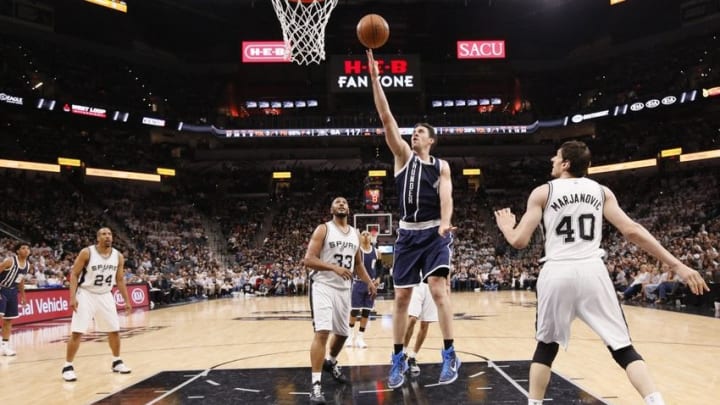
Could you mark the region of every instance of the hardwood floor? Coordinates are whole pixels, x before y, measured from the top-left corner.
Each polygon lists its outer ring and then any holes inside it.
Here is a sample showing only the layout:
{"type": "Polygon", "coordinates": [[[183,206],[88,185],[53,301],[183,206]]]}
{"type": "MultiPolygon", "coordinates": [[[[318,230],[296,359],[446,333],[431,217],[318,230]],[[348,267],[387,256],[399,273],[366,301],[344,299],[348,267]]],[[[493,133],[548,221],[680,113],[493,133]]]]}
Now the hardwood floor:
{"type": "MultiPolygon", "coordinates": [[[[16,357],[0,357],[0,402],[11,404],[81,404],[94,402],[165,370],[183,370],[309,367],[309,349],[313,334],[307,297],[239,297],[198,302],[150,311],[137,310],[130,316],[120,316],[123,329],[122,358],[133,370],[128,376],[110,372],[111,355],[104,335],[89,334],[81,346],[75,362],[78,381],[66,384],[60,377],[70,322],[58,321],[16,327],[11,340],[17,352],[16,357]]],[[[632,306],[623,306],[636,348],[646,360],[653,376],[668,404],[708,404],[716,402],[720,391],[720,319],[632,306]]],[[[523,291],[453,293],[456,349],[462,357],[476,361],[484,357],[494,361],[531,359],[534,348],[535,293],[523,291]]],[[[581,321],[574,324],[568,352],[560,351],[554,365],[554,371],[596,396],[612,404],[638,404],[643,402],[598,337],[581,321]]],[[[368,349],[345,348],[338,359],[343,366],[357,365],[388,364],[391,350],[391,319],[392,301],[377,300],[376,307],[379,317],[369,323],[365,336],[368,349]]],[[[431,325],[425,346],[418,356],[419,363],[438,363],[440,359],[441,336],[437,325],[431,325]]]]}

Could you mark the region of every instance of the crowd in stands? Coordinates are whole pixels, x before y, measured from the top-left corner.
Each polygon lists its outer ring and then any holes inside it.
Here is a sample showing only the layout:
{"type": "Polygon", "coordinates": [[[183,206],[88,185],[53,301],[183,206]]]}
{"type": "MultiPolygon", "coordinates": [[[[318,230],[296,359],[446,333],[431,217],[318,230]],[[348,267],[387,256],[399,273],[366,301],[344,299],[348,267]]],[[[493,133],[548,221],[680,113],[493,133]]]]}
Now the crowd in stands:
{"type": "MultiPolygon", "coordinates": [[[[148,283],[158,304],[202,298],[229,296],[234,292],[261,295],[306,294],[307,280],[302,261],[310,235],[316,226],[330,218],[328,201],[335,195],[347,195],[354,212],[363,212],[363,201],[357,190],[362,188],[365,171],[338,173],[315,173],[316,189],[311,193],[294,193],[285,189],[262,198],[234,200],[223,214],[220,202],[210,208],[195,205],[187,184],[183,188],[149,189],[143,185],[104,183],[80,190],[61,178],[6,170],[2,176],[8,192],[0,211],[5,226],[27,236],[32,242],[32,269],[27,281],[30,286],[47,287],[67,285],[67,275],[78,250],[94,242],[95,232],[100,225],[109,225],[114,231],[115,246],[126,255],[127,281],[148,283]],[[219,245],[210,246],[211,232],[218,232],[219,245]],[[222,226],[211,226],[217,221],[223,222],[222,226]]],[[[720,270],[720,258],[717,251],[720,235],[720,211],[716,168],[640,176],[620,173],[599,179],[614,189],[622,206],[677,256],[700,271],[709,280],[714,280],[720,270]]],[[[530,188],[518,187],[501,190],[456,190],[454,222],[458,227],[451,280],[452,290],[459,291],[533,289],[539,273],[542,242],[540,235],[534,238],[529,249],[517,251],[505,244],[494,223],[493,210],[508,205],[520,214],[530,188]]],[[[662,287],[659,278],[644,275],[659,271],[658,263],[627,242],[608,225],[603,245],[610,274],[624,300],[639,296],[654,302],[663,303],[676,292],[681,283],[662,287]]],[[[12,240],[6,237],[2,242],[2,254],[7,256],[12,240]]],[[[532,174],[523,182],[530,183],[532,174]]],[[[391,238],[380,243],[392,243],[391,238]]]]}

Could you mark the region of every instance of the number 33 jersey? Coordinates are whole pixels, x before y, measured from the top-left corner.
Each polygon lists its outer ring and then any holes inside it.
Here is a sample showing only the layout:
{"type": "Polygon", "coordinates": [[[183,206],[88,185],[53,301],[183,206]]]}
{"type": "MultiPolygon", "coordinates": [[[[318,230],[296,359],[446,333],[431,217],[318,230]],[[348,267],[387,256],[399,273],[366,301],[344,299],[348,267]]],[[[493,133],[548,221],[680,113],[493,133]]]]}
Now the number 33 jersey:
{"type": "MultiPolygon", "coordinates": [[[[336,225],[333,221],[325,222],[327,232],[320,255],[320,259],[324,262],[340,266],[353,272],[355,267],[355,258],[359,245],[359,237],[355,228],[349,225],[346,233],[336,225]]],[[[351,289],[352,279],[346,280],[333,271],[314,271],[312,275],[313,282],[318,282],[339,289],[351,289]]]]}
{"type": "Polygon", "coordinates": [[[595,181],[585,178],[565,178],[549,181],[548,199],[543,214],[543,224],[545,236],[545,255],[541,261],[565,260],[579,260],[596,257],[602,257],[604,252],[600,247],[602,236],[604,194],[602,186],[595,181]]]}
{"type": "Polygon", "coordinates": [[[79,286],[93,293],[97,294],[110,292],[112,288],[116,283],[116,275],[119,263],[119,253],[114,247],[108,256],[101,255],[97,250],[95,244],[88,247],[90,255],[89,260],[79,279],[79,286]]]}

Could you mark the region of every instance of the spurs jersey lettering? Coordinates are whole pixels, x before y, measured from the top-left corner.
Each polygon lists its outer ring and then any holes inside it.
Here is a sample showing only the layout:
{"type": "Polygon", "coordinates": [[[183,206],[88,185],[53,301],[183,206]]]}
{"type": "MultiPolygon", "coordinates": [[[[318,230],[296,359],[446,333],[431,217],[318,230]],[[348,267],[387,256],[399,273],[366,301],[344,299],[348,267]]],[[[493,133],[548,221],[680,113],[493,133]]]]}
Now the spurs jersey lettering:
{"type": "Polygon", "coordinates": [[[97,294],[110,292],[112,288],[116,283],[116,275],[119,264],[119,252],[113,248],[109,256],[105,257],[98,252],[94,244],[88,248],[90,253],[90,257],[88,262],[81,274],[79,281],[79,286],[93,293],[97,294]]]}
{"type": "Polygon", "coordinates": [[[600,184],[587,178],[569,178],[565,179],[556,179],[549,182],[548,200],[543,213],[543,224],[545,236],[545,256],[541,261],[556,260],[584,259],[603,256],[604,252],[600,247],[602,236],[604,193],[600,184]]]}
{"type": "MultiPolygon", "coordinates": [[[[375,247],[371,246],[369,251],[365,251],[362,247],[360,247],[361,257],[362,257],[364,266],[371,279],[375,279],[377,277],[375,268],[377,260],[377,255],[375,247]]],[[[359,277],[355,274],[354,280],[360,281],[359,277]]]]}
{"type": "MultiPolygon", "coordinates": [[[[359,246],[359,237],[355,228],[349,225],[347,232],[343,232],[333,221],[325,222],[327,231],[321,252],[320,258],[323,262],[335,264],[354,272],[355,256],[359,246]]],[[[339,289],[350,289],[351,285],[351,280],[346,280],[332,271],[318,271],[314,270],[311,274],[313,282],[321,283],[339,289]]]]}
{"type": "Polygon", "coordinates": [[[407,222],[421,222],[440,219],[440,204],[439,189],[441,160],[430,155],[430,162],[423,162],[414,152],[406,164],[395,176],[395,181],[397,192],[400,197],[399,202],[400,220],[407,222]]]}
{"type": "Polygon", "coordinates": [[[19,261],[16,254],[12,258],[13,263],[12,266],[2,273],[0,273],[0,287],[9,288],[15,288],[22,278],[28,272],[29,268],[29,264],[27,258],[23,267],[19,267],[19,261]]]}

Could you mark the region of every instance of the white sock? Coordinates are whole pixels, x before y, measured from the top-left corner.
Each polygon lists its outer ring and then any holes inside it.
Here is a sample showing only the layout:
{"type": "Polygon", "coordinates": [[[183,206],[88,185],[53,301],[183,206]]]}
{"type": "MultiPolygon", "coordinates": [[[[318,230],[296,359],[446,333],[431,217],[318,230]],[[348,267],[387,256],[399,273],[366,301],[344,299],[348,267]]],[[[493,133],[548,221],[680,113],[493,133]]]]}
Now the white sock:
{"type": "Polygon", "coordinates": [[[331,355],[329,355],[326,357],[329,361],[330,360],[331,363],[335,364],[337,361],[336,357],[331,355]]]}
{"type": "Polygon", "coordinates": [[[357,335],[358,338],[362,338],[364,334],[364,332],[358,332],[357,335]]]}
{"type": "Polygon", "coordinates": [[[122,359],[119,356],[115,357],[117,356],[113,356],[112,359],[113,362],[120,360],[122,359]]]}
{"type": "Polygon", "coordinates": [[[322,372],[312,372],[311,375],[311,380],[313,384],[317,382],[321,382],[321,378],[322,372]]]}
{"type": "Polygon", "coordinates": [[[8,346],[9,342],[10,341],[2,340],[1,344],[0,342],[0,347],[4,347],[8,346]]]}
{"type": "Polygon", "coordinates": [[[661,394],[658,392],[653,392],[644,398],[645,403],[648,405],[665,405],[665,403],[663,399],[661,394]]]}
{"type": "Polygon", "coordinates": [[[412,350],[411,350],[407,352],[409,358],[415,358],[416,356],[416,352],[412,350]]]}
{"type": "Polygon", "coordinates": [[[543,400],[536,400],[528,398],[528,405],[541,405],[543,404],[543,400]]]}
{"type": "Polygon", "coordinates": [[[73,363],[72,362],[68,362],[66,361],[63,367],[73,366],[73,363]]]}

